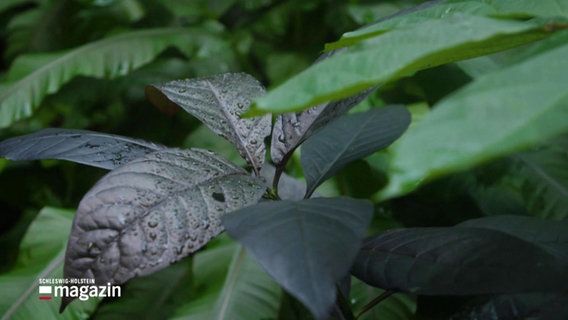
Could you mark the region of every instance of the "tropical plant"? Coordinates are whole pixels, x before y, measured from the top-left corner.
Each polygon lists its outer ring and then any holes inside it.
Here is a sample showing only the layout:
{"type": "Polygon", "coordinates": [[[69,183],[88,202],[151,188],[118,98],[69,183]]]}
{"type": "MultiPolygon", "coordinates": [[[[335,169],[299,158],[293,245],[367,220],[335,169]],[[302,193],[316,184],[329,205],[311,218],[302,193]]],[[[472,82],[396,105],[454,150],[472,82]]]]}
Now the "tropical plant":
{"type": "MultiPolygon", "coordinates": [[[[93,278],[97,284],[124,284],[124,295],[116,300],[61,301],[62,317],[91,318],[288,319],[376,319],[439,318],[472,319],[485,318],[566,317],[568,271],[568,160],[568,97],[565,89],[568,48],[568,2],[546,0],[537,8],[529,1],[446,0],[429,2],[390,15],[331,42],[315,64],[269,91],[251,74],[222,70],[239,59],[239,48],[231,49],[221,26],[207,21],[200,29],[174,28],[131,31],[93,41],[66,52],[19,56],[11,65],[0,95],[0,123],[17,131],[22,119],[35,113],[38,106],[52,99],[54,107],[82,101],[71,92],[93,86],[92,76],[110,79],[101,89],[118,94],[133,85],[125,80],[151,78],[144,94],[158,110],[172,115],[182,108],[210,129],[201,136],[210,137],[212,132],[227,140],[235,151],[226,152],[226,143],[214,142],[223,155],[201,148],[172,148],[144,140],[86,130],[52,128],[0,141],[0,156],[12,160],[59,159],[108,170],[82,198],[75,212],[47,206],[33,221],[20,245],[17,261],[0,276],[1,308],[9,319],[57,313],[55,305],[36,300],[37,277],[93,278]],[[178,66],[197,75],[193,78],[164,82],[151,68],[175,75],[178,66]],[[179,61],[199,55],[212,66],[200,70],[179,61]],[[224,64],[201,51],[223,52],[224,64]],[[132,72],[155,59],[150,69],[132,72]],[[225,230],[233,240],[219,234],[225,230]],[[436,303],[446,303],[440,312],[436,303]]],[[[252,20],[294,8],[278,2],[245,6],[222,0],[216,8],[200,2],[192,8],[230,24],[226,15],[237,12],[252,20]]],[[[150,19],[141,11],[153,5],[135,1],[111,3],[100,7],[125,24],[150,19]]],[[[39,5],[61,12],[85,10],[77,3],[60,6],[41,0],[39,5]]],[[[187,7],[167,1],[160,7],[189,18],[187,7]]],[[[65,48],[65,42],[58,49],[38,42],[38,52],[65,48]]],[[[7,51],[8,59],[24,47],[15,45],[7,51]]],[[[370,8],[362,5],[349,7],[352,12],[370,8]]],[[[67,110],[64,119],[72,120],[78,116],[67,110]]],[[[30,130],[53,117],[28,125],[30,130]]],[[[122,106],[127,99],[117,99],[115,105],[122,106]]],[[[318,3],[305,3],[307,11],[318,3]]],[[[28,1],[12,1],[14,7],[28,1]]],[[[98,13],[91,6],[85,13],[98,13]]],[[[89,36],[98,38],[100,29],[89,36]]]]}

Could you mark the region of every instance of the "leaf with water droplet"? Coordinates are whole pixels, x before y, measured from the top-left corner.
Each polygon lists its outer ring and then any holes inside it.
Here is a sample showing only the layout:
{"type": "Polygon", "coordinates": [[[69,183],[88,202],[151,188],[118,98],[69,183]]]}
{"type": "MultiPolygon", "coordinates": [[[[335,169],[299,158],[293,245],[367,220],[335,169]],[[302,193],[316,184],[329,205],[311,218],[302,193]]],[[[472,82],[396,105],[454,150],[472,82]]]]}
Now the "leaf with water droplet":
{"type": "MultiPolygon", "coordinates": [[[[266,190],[265,183],[261,178],[252,176],[243,169],[205,150],[199,149],[182,150],[164,149],[134,160],[107,174],[87,193],[80,203],[74,220],[65,258],[64,278],[92,278],[98,284],[120,284],[134,277],[153,273],[186,256],[198,249],[223,230],[220,220],[222,216],[237,209],[257,203],[266,190]]],[[[66,305],[73,299],[64,299],[62,306],[66,305]]]]}
{"type": "Polygon", "coordinates": [[[246,73],[228,73],[209,77],[173,81],[166,83],[147,86],[145,92],[149,100],[158,107],[163,104],[175,103],[207,125],[214,132],[230,141],[237,149],[240,155],[253,167],[254,171],[258,173],[264,162],[266,147],[264,143],[260,143],[271,133],[271,119],[270,115],[252,118],[240,118],[249,108],[252,100],[264,94],[266,90],[256,79],[246,73]]]}
{"type": "MultiPolygon", "coordinates": [[[[318,105],[306,110],[278,115],[274,125],[270,152],[273,163],[274,162],[278,168],[285,164],[290,155],[297,147],[314,133],[336,118],[345,113],[364,99],[377,88],[375,87],[352,96],[333,102],[329,102],[318,105]]],[[[322,54],[316,61],[317,63],[339,53],[347,49],[339,49],[322,54]]]]}
{"type": "Polygon", "coordinates": [[[164,149],[164,146],[137,139],[126,137],[83,130],[76,130],[48,128],[31,134],[12,138],[0,142],[0,156],[8,159],[21,161],[45,159],[55,159],[71,161],[105,169],[113,169],[123,164],[152,152],[164,149]]]}

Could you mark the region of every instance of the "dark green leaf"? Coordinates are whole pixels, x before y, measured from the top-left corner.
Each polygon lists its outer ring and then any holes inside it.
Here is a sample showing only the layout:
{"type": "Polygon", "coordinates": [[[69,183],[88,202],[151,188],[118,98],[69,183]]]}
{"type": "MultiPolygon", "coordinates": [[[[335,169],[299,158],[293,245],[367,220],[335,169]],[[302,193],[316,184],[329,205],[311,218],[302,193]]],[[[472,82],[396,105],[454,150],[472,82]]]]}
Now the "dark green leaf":
{"type": "MultiPolygon", "coordinates": [[[[416,299],[410,295],[402,293],[397,293],[380,302],[380,303],[367,312],[357,319],[366,320],[380,319],[383,320],[403,320],[412,319],[416,311],[416,299]]],[[[354,278],[351,285],[350,302],[355,313],[358,314],[359,310],[360,310],[374,299],[378,297],[386,291],[384,290],[370,286],[359,280],[354,278]]]]}
{"type": "MultiPolygon", "coordinates": [[[[85,196],[79,205],[66,252],[64,275],[70,278],[94,278],[96,283],[121,284],[132,278],[158,271],[197,250],[223,230],[220,219],[222,215],[257,202],[265,191],[264,181],[251,176],[244,170],[218,157],[213,152],[197,149],[185,150],[165,149],[134,160],[112,171],[100,180],[85,196]],[[217,198],[214,194],[222,194],[224,202],[217,198]]],[[[63,307],[71,301],[64,300],[63,307]]]]}
{"type": "MultiPolygon", "coordinates": [[[[539,239],[526,240],[519,236],[489,228],[481,228],[479,221],[475,227],[460,226],[444,228],[412,228],[389,231],[373,237],[366,241],[354,265],[353,272],[357,277],[370,284],[383,288],[428,295],[454,295],[562,291],[566,290],[565,282],[568,278],[567,265],[565,259],[566,253],[565,236],[568,232],[568,225],[563,225],[549,238],[543,236],[539,239]],[[551,239],[563,245],[554,247],[557,251],[548,249],[545,242],[551,239]]],[[[534,227],[541,235],[545,231],[542,227],[543,223],[534,227]]],[[[513,234],[523,233],[511,227],[513,234]]]]}
{"type": "Polygon", "coordinates": [[[164,149],[164,146],[147,142],[137,139],[82,130],[57,129],[49,128],[31,134],[13,138],[0,142],[0,157],[18,161],[27,160],[54,159],[66,160],[101,168],[111,170],[125,163],[155,151],[164,149]]]}
{"type": "Polygon", "coordinates": [[[305,195],[309,196],[324,181],[334,175],[349,162],[362,158],[388,146],[396,140],[408,127],[410,123],[410,113],[402,106],[389,106],[389,107],[373,109],[367,112],[344,116],[334,121],[309,139],[303,144],[301,159],[308,187],[305,195]]]}
{"type": "Polygon", "coordinates": [[[174,103],[196,117],[209,127],[214,132],[230,141],[237,149],[243,158],[259,173],[265,157],[265,148],[264,140],[270,133],[271,119],[270,115],[254,118],[240,118],[248,109],[252,99],[262,95],[265,91],[263,86],[250,75],[242,73],[230,73],[203,78],[178,80],[159,85],[154,85],[146,87],[146,95],[157,106],[174,103]]]}
{"type": "Polygon", "coordinates": [[[372,208],[369,202],[345,198],[320,198],[295,202],[287,201],[264,202],[238,211],[223,217],[223,222],[230,236],[237,239],[249,250],[251,254],[280,285],[312,311],[316,318],[321,319],[328,316],[336,297],[335,284],[346,275],[360,245],[362,237],[371,218],[372,208]]]}

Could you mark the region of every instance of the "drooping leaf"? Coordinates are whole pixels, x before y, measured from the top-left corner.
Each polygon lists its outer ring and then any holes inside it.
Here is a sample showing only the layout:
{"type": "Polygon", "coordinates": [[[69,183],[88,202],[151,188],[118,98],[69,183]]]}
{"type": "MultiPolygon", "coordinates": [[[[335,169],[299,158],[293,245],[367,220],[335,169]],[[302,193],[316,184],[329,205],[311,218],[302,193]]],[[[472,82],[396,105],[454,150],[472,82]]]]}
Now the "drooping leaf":
{"type": "Polygon", "coordinates": [[[249,250],[251,254],[280,285],[309,308],[316,318],[320,319],[328,316],[336,298],[335,284],[346,275],[359,248],[364,233],[372,215],[372,207],[369,202],[347,198],[319,198],[299,201],[284,201],[264,202],[223,217],[223,222],[230,236],[238,240],[249,250]]]}
{"type": "MultiPolygon", "coordinates": [[[[106,78],[116,77],[127,73],[151,61],[168,47],[175,46],[185,53],[189,55],[194,48],[208,46],[210,40],[214,39],[214,34],[205,30],[190,30],[182,28],[164,28],[129,32],[117,35],[87,44],[67,52],[58,55],[49,62],[6,87],[0,93],[0,128],[8,126],[12,123],[31,115],[46,95],[55,92],[74,77],[79,75],[106,78]]],[[[17,59],[11,68],[10,73],[21,74],[13,69],[20,68],[17,59]]]]}
{"type": "Polygon", "coordinates": [[[252,113],[272,112],[279,113],[302,110],[314,105],[328,101],[338,100],[379,84],[396,80],[420,70],[456,61],[475,57],[503,50],[547,37],[554,31],[563,28],[563,23],[539,20],[517,21],[490,18],[456,13],[447,13],[443,18],[428,20],[410,27],[394,30],[364,41],[341,54],[333,56],[313,66],[289,80],[255,101],[252,113]],[[331,75],[323,78],[322,74],[331,75]]]}
{"type": "Polygon", "coordinates": [[[489,320],[510,319],[536,319],[559,320],[568,318],[568,310],[566,306],[568,302],[568,295],[533,293],[531,294],[523,294],[498,296],[480,305],[474,306],[460,312],[451,317],[451,320],[472,320],[485,319],[489,320]]]}
{"type": "Polygon", "coordinates": [[[146,96],[157,106],[174,103],[196,117],[209,127],[214,132],[230,141],[237,149],[241,155],[254,169],[258,173],[264,161],[266,147],[263,140],[270,134],[271,119],[269,115],[253,118],[241,118],[242,114],[248,110],[252,99],[262,95],[265,91],[264,87],[250,75],[242,73],[229,73],[208,77],[182,80],[178,80],[159,85],[154,85],[146,87],[146,96]]]}
{"type": "Polygon", "coordinates": [[[73,212],[67,210],[52,208],[44,208],[30,226],[20,245],[20,252],[17,263],[11,271],[0,275],[0,313],[3,319],[24,320],[37,318],[39,314],[42,318],[61,319],[88,319],[100,300],[94,298],[76,303],[63,315],[59,315],[58,311],[59,299],[55,298],[47,301],[39,300],[39,285],[38,278],[62,278],[63,260],[65,247],[72,222],[73,212]]]}
{"type": "Polygon", "coordinates": [[[398,138],[406,130],[410,123],[410,113],[402,106],[388,106],[390,107],[372,109],[366,112],[352,115],[347,115],[336,120],[321,130],[305,142],[302,148],[302,164],[308,187],[306,193],[308,197],[321,183],[337,173],[342,168],[351,161],[362,158],[388,146],[398,138]]]}
{"type": "MultiPolygon", "coordinates": [[[[370,284],[386,289],[429,295],[454,295],[566,291],[565,281],[568,277],[566,254],[566,237],[568,225],[563,225],[551,230],[550,234],[546,235],[547,227],[556,222],[544,221],[532,226],[536,237],[528,239],[526,229],[529,225],[522,223],[503,227],[508,232],[502,232],[498,225],[481,219],[476,222],[445,228],[418,228],[400,229],[382,233],[367,240],[356,260],[352,271],[355,276],[370,284]],[[486,224],[497,227],[487,228],[486,224]],[[548,242],[555,242],[552,246],[548,242]]],[[[510,221],[516,217],[507,217],[510,221]]]]}
{"type": "Polygon", "coordinates": [[[258,263],[249,255],[244,247],[240,246],[235,252],[220,296],[215,306],[209,311],[212,311],[213,319],[241,320],[254,319],[262,319],[275,318],[278,313],[280,301],[281,289],[262,269],[258,263]]]}
{"type": "MultiPolygon", "coordinates": [[[[218,157],[213,152],[197,149],[186,150],[164,149],[134,160],[112,171],[100,180],[85,196],[79,205],[66,252],[64,275],[70,278],[92,278],[97,283],[121,284],[132,278],[157,271],[194,252],[223,230],[220,220],[222,215],[257,202],[265,191],[264,181],[251,176],[244,170],[218,157]]],[[[66,300],[62,304],[63,309],[71,300],[66,300]]]]}
{"type": "Polygon", "coordinates": [[[392,151],[389,185],[379,194],[381,199],[403,194],[411,191],[422,181],[455,171],[469,168],[488,160],[531,146],[568,130],[568,94],[563,84],[568,82],[568,74],[562,71],[568,64],[564,58],[568,53],[568,47],[565,43],[568,38],[568,32],[563,32],[551,40],[564,41],[564,45],[559,46],[534,57],[496,72],[486,74],[477,78],[473,82],[441,102],[419,123],[408,131],[399,141],[392,151]]]}
{"type": "Polygon", "coordinates": [[[126,137],[83,130],[47,128],[31,134],[12,138],[0,142],[0,157],[18,161],[48,159],[55,159],[66,160],[101,168],[111,170],[125,163],[155,151],[164,149],[164,146],[136,139],[126,137]]]}

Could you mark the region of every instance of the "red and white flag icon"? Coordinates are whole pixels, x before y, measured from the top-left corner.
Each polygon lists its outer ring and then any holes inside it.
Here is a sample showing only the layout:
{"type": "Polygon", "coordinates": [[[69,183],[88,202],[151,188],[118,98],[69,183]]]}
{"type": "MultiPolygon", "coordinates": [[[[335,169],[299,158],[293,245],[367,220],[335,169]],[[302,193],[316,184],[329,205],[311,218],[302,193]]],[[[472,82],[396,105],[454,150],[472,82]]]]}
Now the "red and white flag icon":
{"type": "Polygon", "coordinates": [[[42,300],[52,300],[52,295],[51,297],[52,291],[52,287],[50,286],[39,286],[39,295],[40,293],[39,299],[42,300]]]}

